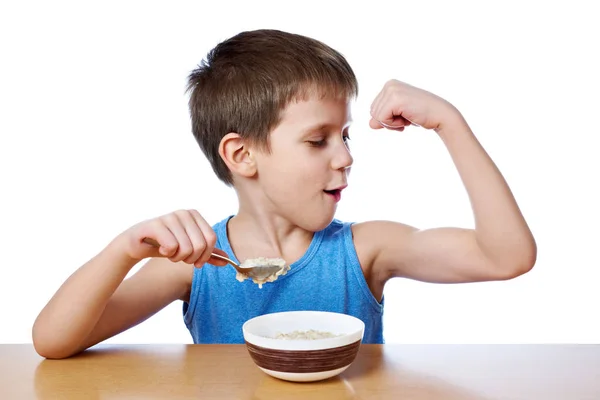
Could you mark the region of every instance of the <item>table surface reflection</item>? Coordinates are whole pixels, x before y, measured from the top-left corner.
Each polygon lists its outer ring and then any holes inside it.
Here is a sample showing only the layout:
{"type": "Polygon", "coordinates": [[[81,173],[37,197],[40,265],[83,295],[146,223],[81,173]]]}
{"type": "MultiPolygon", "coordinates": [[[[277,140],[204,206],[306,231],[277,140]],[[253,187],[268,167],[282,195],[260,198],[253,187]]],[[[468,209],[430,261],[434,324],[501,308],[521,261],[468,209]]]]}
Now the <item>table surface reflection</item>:
{"type": "Polygon", "coordinates": [[[357,357],[351,366],[339,376],[324,381],[309,383],[293,383],[272,378],[257,368],[243,345],[98,345],[77,356],[63,360],[46,360],[39,356],[29,344],[16,345],[0,345],[0,399],[184,399],[189,398],[232,399],[457,399],[464,400],[505,399],[567,400],[600,399],[600,345],[362,345],[357,357]]]}

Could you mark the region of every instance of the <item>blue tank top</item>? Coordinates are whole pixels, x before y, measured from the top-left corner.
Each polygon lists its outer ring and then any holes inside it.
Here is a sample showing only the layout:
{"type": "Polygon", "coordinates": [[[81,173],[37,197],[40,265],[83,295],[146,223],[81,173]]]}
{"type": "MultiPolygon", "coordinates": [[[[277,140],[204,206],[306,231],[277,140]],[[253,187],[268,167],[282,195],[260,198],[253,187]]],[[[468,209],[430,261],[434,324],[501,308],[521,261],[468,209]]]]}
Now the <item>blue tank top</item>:
{"type": "MultiPolygon", "coordinates": [[[[365,324],[363,343],[380,344],[384,342],[382,329],[383,301],[378,302],[372,294],[365,280],[354,246],[350,224],[335,219],[323,230],[315,233],[305,254],[290,266],[290,270],[275,281],[263,284],[262,289],[248,278],[242,282],[235,280],[236,270],[230,266],[218,267],[208,264],[194,270],[189,304],[183,303],[183,319],[195,343],[244,343],[242,326],[248,319],[267,313],[302,310],[330,311],[352,315],[362,320],[365,324]]],[[[227,223],[231,216],[212,226],[218,238],[216,246],[226,252],[232,260],[238,262],[234,255],[227,236],[227,223]]]]}

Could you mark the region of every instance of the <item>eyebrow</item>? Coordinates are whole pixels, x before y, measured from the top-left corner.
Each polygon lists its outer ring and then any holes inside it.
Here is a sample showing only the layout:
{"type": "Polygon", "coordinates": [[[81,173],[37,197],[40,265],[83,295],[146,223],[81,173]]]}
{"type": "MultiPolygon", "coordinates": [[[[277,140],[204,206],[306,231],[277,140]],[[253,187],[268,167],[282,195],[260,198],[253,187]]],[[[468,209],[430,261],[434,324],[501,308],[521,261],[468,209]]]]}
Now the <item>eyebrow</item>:
{"type": "MultiPolygon", "coordinates": [[[[337,126],[336,124],[326,123],[320,123],[322,124],[317,124],[309,127],[305,129],[303,129],[303,134],[309,134],[320,131],[332,130],[338,127],[337,126]]],[[[345,130],[346,129],[352,124],[353,120],[349,119],[346,124],[345,124],[343,129],[345,130]]]]}

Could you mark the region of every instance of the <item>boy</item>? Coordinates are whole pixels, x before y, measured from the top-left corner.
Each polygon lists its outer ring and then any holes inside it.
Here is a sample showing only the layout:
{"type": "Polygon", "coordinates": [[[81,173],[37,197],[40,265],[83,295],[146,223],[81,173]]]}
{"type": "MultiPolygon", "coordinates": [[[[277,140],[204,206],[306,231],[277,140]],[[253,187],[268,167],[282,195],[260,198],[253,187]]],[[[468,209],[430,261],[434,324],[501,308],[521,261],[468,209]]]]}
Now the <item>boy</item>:
{"type": "Polygon", "coordinates": [[[388,81],[372,103],[370,128],[402,130],[411,123],[436,131],[450,153],[468,193],[475,216],[476,229],[445,228],[422,230],[396,222],[374,221],[353,224],[334,219],[337,202],[341,199],[353,160],[349,150],[350,102],[358,94],[355,75],[342,55],[322,43],[306,37],[273,30],[243,32],[214,47],[206,59],[189,77],[190,107],[193,134],[220,180],[234,187],[239,199],[238,213],[210,226],[197,210],[182,210],[140,223],[123,232],[65,282],[41,312],[33,326],[33,342],[38,354],[48,358],[66,358],[136,325],[175,300],[183,300],[184,320],[196,343],[243,343],[241,325],[248,319],[264,313],[299,309],[326,310],[352,314],[366,322],[364,343],[382,343],[383,288],[389,279],[399,277],[442,283],[512,279],[532,269],[536,258],[536,244],[504,179],[476,139],[460,113],[446,101],[430,93],[395,80],[388,81]],[[282,257],[292,269],[260,290],[252,281],[236,282],[234,269],[211,257],[213,251],[238,261],[258,257],[282,257]],[[123,280],[132,267],[144,258],[152,258],[131,278],[123,280]],[[160,243],[159,249],[144,243],[146,237],[160,243]]]}

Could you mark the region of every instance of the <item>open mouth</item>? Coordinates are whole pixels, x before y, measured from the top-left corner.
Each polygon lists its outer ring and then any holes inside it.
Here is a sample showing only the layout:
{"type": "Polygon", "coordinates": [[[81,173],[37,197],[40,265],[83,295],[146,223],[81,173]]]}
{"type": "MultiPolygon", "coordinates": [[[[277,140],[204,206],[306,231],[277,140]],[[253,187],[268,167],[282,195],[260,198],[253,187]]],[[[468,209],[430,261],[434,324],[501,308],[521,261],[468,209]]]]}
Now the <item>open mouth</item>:
{"type": "Polygon", "coordinates": [[[325,193],[333,197],[336,202],[340,201],[341,197],[341,190],[339,189],[335,189],[333,190],[324,190],[325,193]]]}

